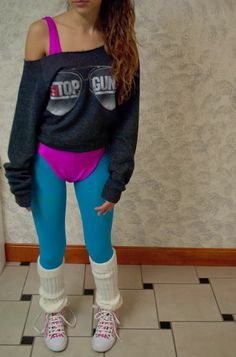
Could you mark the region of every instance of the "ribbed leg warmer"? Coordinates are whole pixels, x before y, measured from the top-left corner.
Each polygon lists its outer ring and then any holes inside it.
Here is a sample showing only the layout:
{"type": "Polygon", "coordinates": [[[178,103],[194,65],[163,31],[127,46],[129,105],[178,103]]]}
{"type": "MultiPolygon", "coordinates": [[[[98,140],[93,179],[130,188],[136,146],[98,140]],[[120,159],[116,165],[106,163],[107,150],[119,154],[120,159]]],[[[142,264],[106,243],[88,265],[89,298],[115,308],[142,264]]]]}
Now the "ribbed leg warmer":
{"type": "Polygon", "coordinates": [[[120,293],[118,286],[118,274],[117,261],[116,250],[112,246],[113,252],[113,256],[107,262],[101,263],[97,263],[92,260],[90,256],[89,257],[91,268],[95,283],[96,288],[95,295],[95,303],[100,307],[105,309],[114,311],[120,307],[123,303],[123,298],[120,293]]]}
{"type": "Polygon", "coordinates": [[[59,312],[62,308],[66,306],[68,302],[68,298],[65,293],[64,284],[64,257],[62,264],[56,268],[52,269],[46,269],[40,265],[40,256],[38,256],[37,261],[37,269],[39,276],[40,282],[39,293],[40,295],[39,304],[44,311],[50,313],[55,312],[59,312]]]}

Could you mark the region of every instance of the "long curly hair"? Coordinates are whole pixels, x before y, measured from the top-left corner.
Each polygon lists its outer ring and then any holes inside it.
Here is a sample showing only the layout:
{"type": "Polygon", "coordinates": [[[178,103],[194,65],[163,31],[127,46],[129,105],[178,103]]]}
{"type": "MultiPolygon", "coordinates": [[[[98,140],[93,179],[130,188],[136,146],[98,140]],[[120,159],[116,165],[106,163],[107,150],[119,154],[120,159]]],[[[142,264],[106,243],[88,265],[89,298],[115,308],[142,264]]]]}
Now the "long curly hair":
{"type": "MultiPolygon", "coordinates": [[[[105,46],[108,53],[112,58],[112,75],[115,81],[117,90],[118,91],[117,100],[118,105],[129,99],[134,84],[134,75],[138,70],[140,65],[135,27],[135,5],[134,0],[102,0],[100,8],[100,12],[95,26],[98,30],[103,32],[105,40],[105,46]]],[[[68,1],[67,0],[67,10],[71,9],[68,1]]]]}

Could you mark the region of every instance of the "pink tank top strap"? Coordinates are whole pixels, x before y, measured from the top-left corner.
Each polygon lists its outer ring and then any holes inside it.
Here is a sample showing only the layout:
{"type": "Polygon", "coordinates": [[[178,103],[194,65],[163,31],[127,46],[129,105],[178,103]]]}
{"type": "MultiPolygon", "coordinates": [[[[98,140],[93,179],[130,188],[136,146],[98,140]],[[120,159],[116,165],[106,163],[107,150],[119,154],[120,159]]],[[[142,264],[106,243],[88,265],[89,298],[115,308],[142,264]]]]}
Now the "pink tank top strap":
{"type": "Polygon", "coordinates": [[[62,52],[58,31],[56,26],[55,22],[51,16],[46,16],[42,18],[45,19],[47,21],[49,33],[49,55],[62,52]]]}

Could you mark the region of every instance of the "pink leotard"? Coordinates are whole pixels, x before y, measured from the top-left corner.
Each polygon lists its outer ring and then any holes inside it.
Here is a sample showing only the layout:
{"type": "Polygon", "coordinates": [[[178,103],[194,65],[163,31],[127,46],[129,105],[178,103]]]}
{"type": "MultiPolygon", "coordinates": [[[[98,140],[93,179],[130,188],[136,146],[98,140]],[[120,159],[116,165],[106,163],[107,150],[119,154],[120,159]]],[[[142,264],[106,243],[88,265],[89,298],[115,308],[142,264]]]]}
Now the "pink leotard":
{"type": "MultiPolygon", "coordinates": [[[[39,141],[38,152],[47,162],[58,177],[65,181],[72,182],[81,181],[90,175],[96,167],[98,163],[105,151],[105,147],[101,148],[92,151],[79,153],[80,152],[72,152],[60,150],[47,146],[39,141]]],[[[49,55],[62,52],[59,36],[56,25],[52,17],[48,16],[42,18],[47,21],[49,32],[49,39],[50,43],[49,48],[49,55]]]]}

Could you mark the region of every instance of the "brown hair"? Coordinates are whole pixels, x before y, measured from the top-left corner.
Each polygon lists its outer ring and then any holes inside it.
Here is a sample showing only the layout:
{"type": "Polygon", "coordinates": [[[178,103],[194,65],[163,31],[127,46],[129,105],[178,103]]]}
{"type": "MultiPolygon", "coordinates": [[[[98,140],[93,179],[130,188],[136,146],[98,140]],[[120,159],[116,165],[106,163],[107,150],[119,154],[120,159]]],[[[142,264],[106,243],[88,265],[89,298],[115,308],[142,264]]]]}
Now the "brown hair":
{"type": "MultiPolygon", "coordinates": [[[[102,0],[99,16],[96,25],[97,28],[104,33],[105,43],[108,53],[113,58],[112,71],[113,78],[115,79],[116,87],[118,91],[117,100],[118,105],[122,104],[122,102],[128,99],[131,92],[134,81],[134,74],[139,68],[139,57],[137,45],[136,32],[134,27],[135,21],[135,7],[134,0],[102,0]]],[[[68,3],[67,9],[69,9],[69,5],[68,3]]]]}

